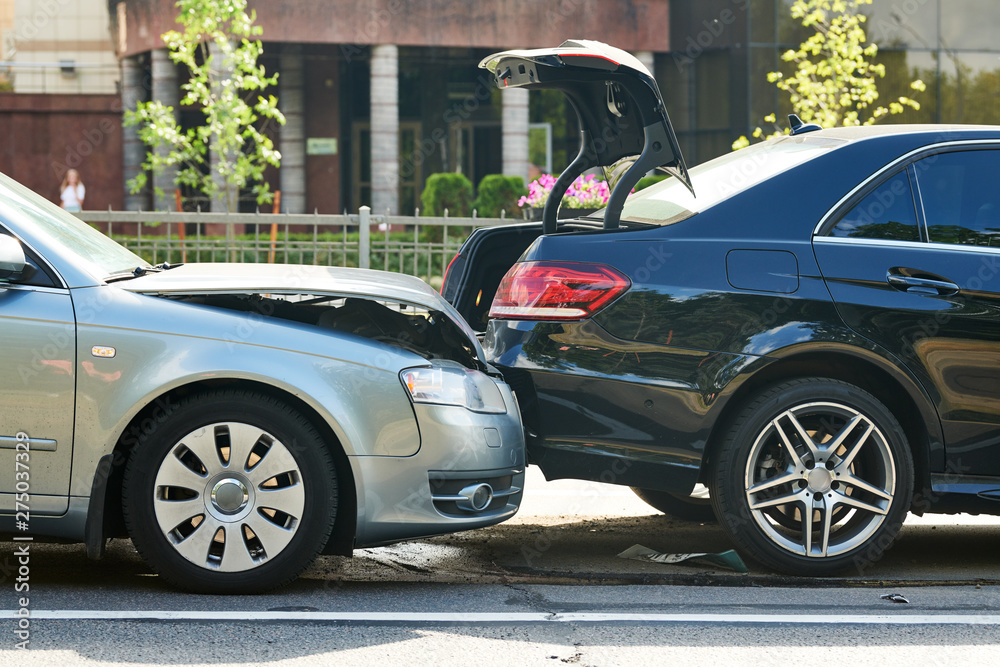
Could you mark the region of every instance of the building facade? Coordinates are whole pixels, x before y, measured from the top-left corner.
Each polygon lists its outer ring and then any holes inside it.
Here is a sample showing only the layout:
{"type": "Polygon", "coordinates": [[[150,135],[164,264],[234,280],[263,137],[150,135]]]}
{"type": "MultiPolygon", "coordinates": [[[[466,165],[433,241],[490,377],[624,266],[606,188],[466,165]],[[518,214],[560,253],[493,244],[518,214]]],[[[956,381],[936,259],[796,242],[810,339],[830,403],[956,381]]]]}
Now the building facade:
{"type": "MultiPolygon", "coordinates": [[[[656,55],[656,73],[688,164],[701,162],[729,151],[733,141],[759,126],[771,131],[763,117],[777,111],[780,126],[791,109],[786,95],[766,80],[768,71],[790,71],[780,57],[783,52],[797,47],[810,33],[789,15],[790,0],[671,0],[671,52],[656,55]]],[[[864,9],[866,37],[880,46],[877,61],[886,64],[886,77],[878,82],[881,105],[904,95],[919,100],[922,109],[882,118],[885,123],[931,123],[1000,124],[1000,42],[995,38],[1000,26],[1000,4],[994,0],[876,0],[864,9]],[[908,84],[918,78],[927,85],[923,93],[913,92],[908,84]]]]}
{"type": "MultiPolygon", "coordinates": [[[[597,39],[632,51],[655,73],[689,165],[729,152],[733,140],[749,133],[774,111],[782,124],[788,101],[765,76],[786,66],[780,53],[799,44],[808,34],[788,13],[792,0],[534,0],[366,0],[357,4],[333,0],[291,0],[281,3],[249,1],[263,32],[265,67],[280,74],[275,93],[288,123],[266,127],[282,154],[282,166],[265,173],[271,190],[282,190],[281,209],[291,212],[338,212],[369,204],[376,212],[413,213],[429,174],[460,170],[476,185],[487,173],[527,176],[562,170],[575,154],[578,138],[575,117],[559,93],[552,91],[497,90],[477,62],[495,50],[552,46],[567,38],[597,39]]],[[[201,113],[177,105],[183,75],[170,60],[159,35],[176,27],[173,0],[0,0],[4,55],[0,63],[0,170],[53,197],[65,168],[79,167],[92,193],[87,208],[174,208],[170,174],[155,179],[168,196],[155,202],[151,190],[133,194],[122,187],[140,168],[146,149],[132,129],[121,128],[121,113],[141,100],[156,99],[176,107],[182,125],[198,124],[201,113]]],[[[890,74],[878,84],[883,101],[911,93],[908,82],[920,77],[928,88],[916,96],[922,107],[879,122],[1000,123],[1000,47],[992,37],[1000,25],[1000,4],[992,0],[876,0],[866,9],[868,37],[880,45],[879,57],[890,74]]],[[[214,205],[186,191],[188,207],[214,205]]],[[[243,211],[254,207],[248,196],[240,203],[243,211]]]]}
{"type": "MultiPolygon", "coordinates": [[[[459,171],[476,183],[488,174],[501,173],[528,178],[531,168],[557,168],[577,133],[561,119],[532,121],[550,111],[565,115],[562,99],[532,106],[527,90],[498,91],[485,71],[476,68],[480,59],[500,49],[552,46],[568,37],[596,39],[626,46],[652,64],[653,53],[669,51],[669,3],[665,0],[566,0],[550,3],[522,0],[496,2],[453,0],[372,0],[362,3],[301,0],[287,3],[250,2],[263,32],[265,66],[279,72],[278,100],[287,121],[284,126],[271,128],[282,156],[282,168],[269,175],[271,188],[282,190],[282,209],[291,212],[337,212],[369,204],[375,212],[412,213],[419,205],[419,196],[427,176],[435,172],[459,171]]],[[[176,10],[171,0],[126,0],[113,5],[112,19],[122,65],[122,98],[127,109],[139,99],[177,100],[177,74],[158,35],[173,28],[176,10]]],[[[124,168],[126,175],[136,173],[144,150],[126,130],[124,168]]],[[[149,206],[148,195],[129,195],[127,208],[149,206]]],[[[196,115],[180,122],[196,122],[196,115]]]]}

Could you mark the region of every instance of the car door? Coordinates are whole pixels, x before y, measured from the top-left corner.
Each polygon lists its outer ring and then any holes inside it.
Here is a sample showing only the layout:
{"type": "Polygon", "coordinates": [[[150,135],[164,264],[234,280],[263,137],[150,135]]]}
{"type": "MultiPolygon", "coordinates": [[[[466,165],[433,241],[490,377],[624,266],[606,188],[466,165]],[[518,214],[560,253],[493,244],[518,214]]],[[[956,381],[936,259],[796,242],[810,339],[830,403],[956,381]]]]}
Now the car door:
{"type": "Polygon", "coordinates": [[[61,514],[67,510],[73,439],[76,345],[75,318],[69,290],[58,286],[39,264],[29,256],[29,278],[20,281],[18,276],[0,279],[0,396],[0,496],[0,512],[13,512],[15,508],[15,491],[24,491],[26,485],[16,486],[17,481],[27,482],[31,514],[61,514]],[[26,440],[29,447],[28,457],[18,457],[18,443],[26,440]],[[29,473],[16,478],[15,472],[29,473]]]}
{"type": "Polygon", "coordinates": [[[1000,186],[1000,146],[942,146],[916,158],[864,189],[813,238],[817,259],[840,314],[849,326],[891,352],[918,376],[936,404],[945,439],[947,469],[956,473],[1000,476],[1000,186]]]}

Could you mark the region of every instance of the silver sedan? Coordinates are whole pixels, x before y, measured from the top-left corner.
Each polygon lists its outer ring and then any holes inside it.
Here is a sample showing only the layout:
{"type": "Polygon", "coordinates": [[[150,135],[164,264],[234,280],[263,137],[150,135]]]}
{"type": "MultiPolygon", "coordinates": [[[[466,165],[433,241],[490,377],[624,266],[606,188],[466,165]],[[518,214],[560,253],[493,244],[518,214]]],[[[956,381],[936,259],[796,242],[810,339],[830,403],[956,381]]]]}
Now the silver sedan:
{"type": "Polygon", "coordinates": [[[281,585],[298,576],[320,553],[350,555],[353,549],[495,524],[514,515],[520,502],[525,463],[522,427],[515,399],[498,373],[486,363],[477,337],[450,305],[418,278],[374,271],[309,266],[220,264],[153,266],[7,177],[0,174],[0,528],[6,537],[84,541],[89,555],[99,559],[109,538],[128,535],[149,565],[174,586],[198,592],[255,592],[281,585]]]}

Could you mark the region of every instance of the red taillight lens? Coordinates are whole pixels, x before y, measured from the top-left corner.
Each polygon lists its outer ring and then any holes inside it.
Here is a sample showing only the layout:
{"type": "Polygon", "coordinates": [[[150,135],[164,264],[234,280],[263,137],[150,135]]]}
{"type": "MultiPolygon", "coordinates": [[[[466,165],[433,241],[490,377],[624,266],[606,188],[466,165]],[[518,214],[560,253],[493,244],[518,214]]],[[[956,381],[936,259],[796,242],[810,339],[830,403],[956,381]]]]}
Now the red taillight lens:
{"type": "Polygon", "coordinates": [[[627,277],[611,267],[605,265],[567,262],[522,262],[514,265],[504,277],[494,298],[490,312],[490,317],[508,319],[558,320],[574,320],[590,317],[629,288],[631,283],[627,277]]]}

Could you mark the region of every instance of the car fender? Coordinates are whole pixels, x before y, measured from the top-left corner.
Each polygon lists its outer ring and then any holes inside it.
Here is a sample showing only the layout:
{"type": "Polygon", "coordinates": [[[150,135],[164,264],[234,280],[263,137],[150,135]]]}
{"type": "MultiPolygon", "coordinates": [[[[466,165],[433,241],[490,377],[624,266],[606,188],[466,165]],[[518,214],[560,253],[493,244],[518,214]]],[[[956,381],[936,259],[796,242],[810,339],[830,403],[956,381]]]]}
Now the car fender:
{"type": "MultiPolygon", "coordinates": [[[[897,387],[903,391],[908,401],[918,412],[917,422],[926,434],[926,455],[921,457],[930,471],[943,469],[945,462],[943,429],[932,400],[923,385],[901,362],[879,346],[844,327],[836,332],[827,331],[824,335],[771,350],[764,356],[736,356],[730,366],[717,373],[717,395],[707,417],[713,425],[713,443],[719,432],[734,416],[746,399],[760,387],[792,377],[828,376],[858,384],[873,383],[879,374],[890,382],[885,391],[870,390],[882,403],[899,404],[899,396],[887,390],[897,387]]],[[[902,423],[905,415],[898,415],[902,423]]]]}
{"type": "Polygon", "coordinates": [[[283,320],[260,322],[247,313],[208,308],[101,287],[87,289],[108,290],[99,313],[89,322],[80,322],[77,335],[78,373],[77,407],[71,495],[88,496],[100,458],[111,452],[139,412],[152,405],[153,412],[137,425],[142,431],[154,427],[156,415],[169,408],[170,392],[202,383],[232,381],[257,382],[296,397],[317,413],[336,436],[347,456],[411,456],[419,450],[420,437],[412,407],[397,375],[402,368],[428,363],[417,355],[381,343],[283,320]],[[155,326],[136,324],[141,319],[149,320],[151,309],[156,309],[155,326]]]}

